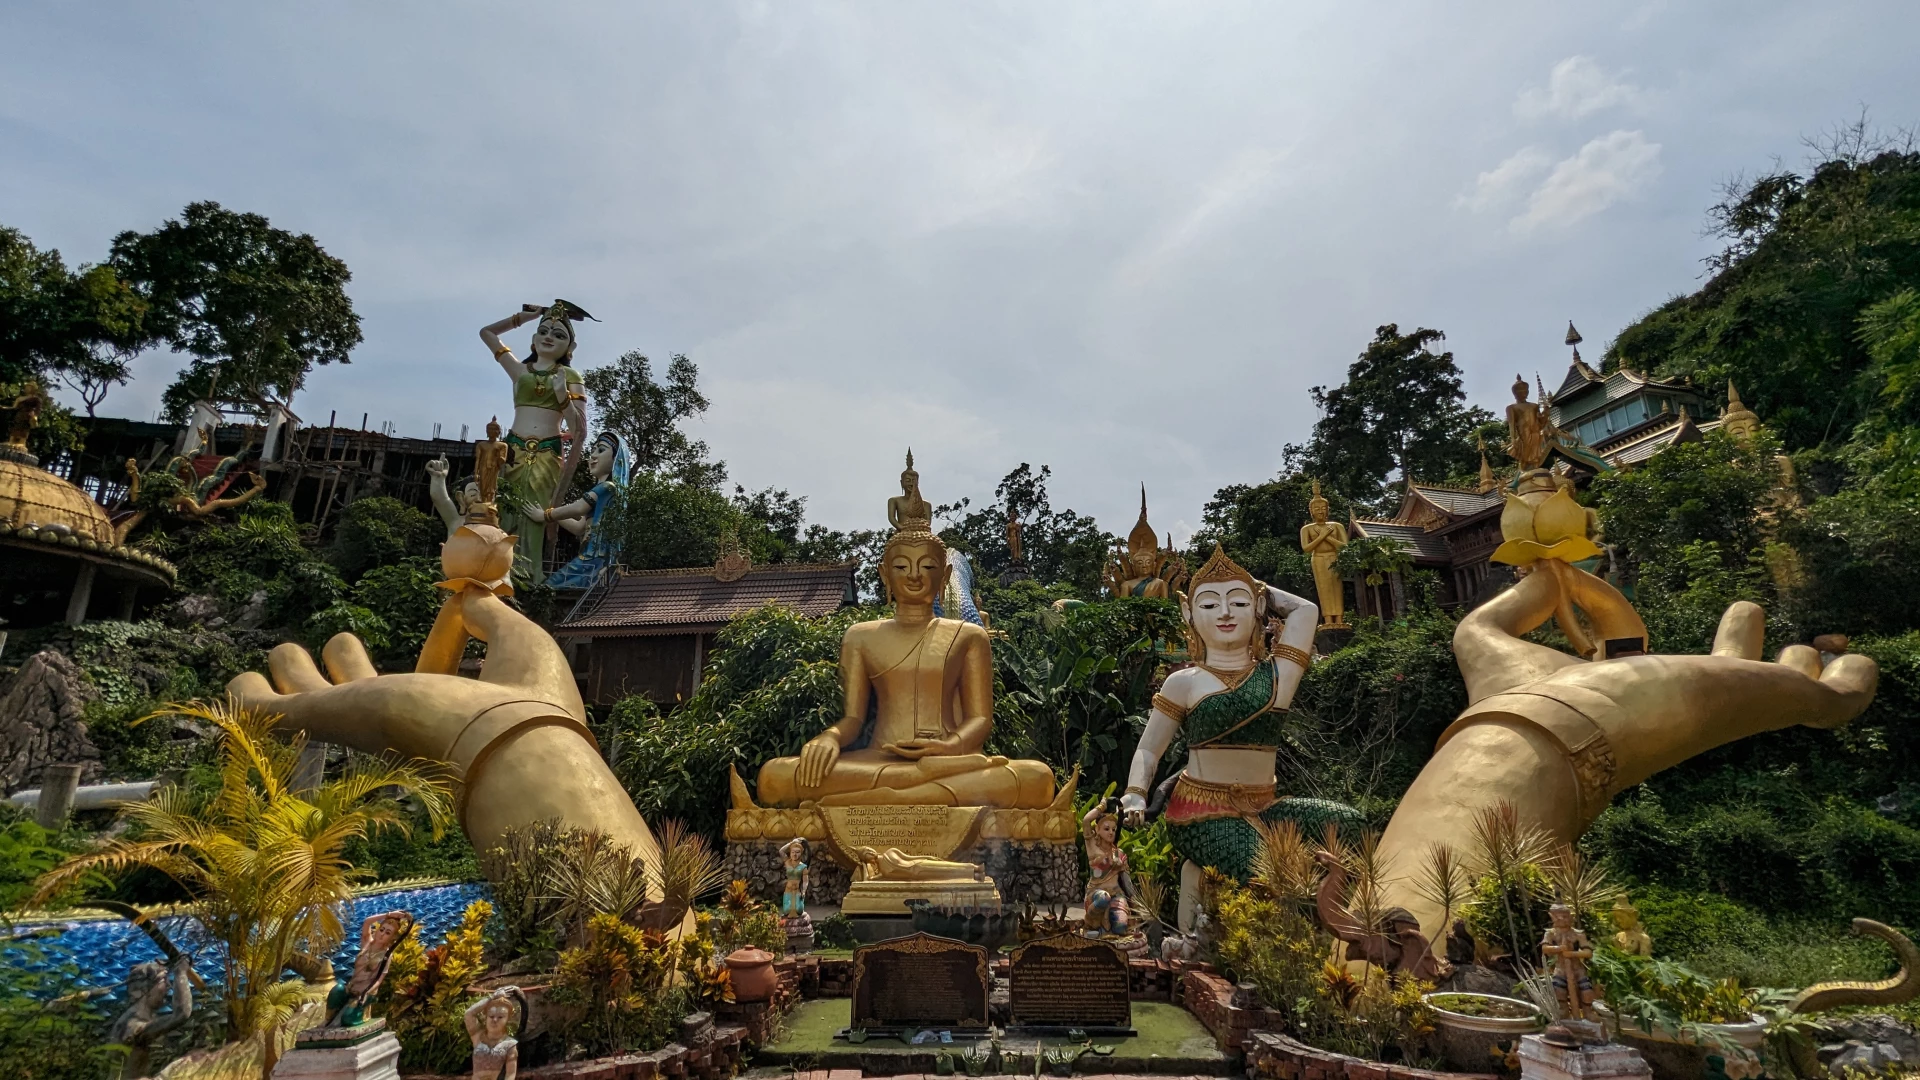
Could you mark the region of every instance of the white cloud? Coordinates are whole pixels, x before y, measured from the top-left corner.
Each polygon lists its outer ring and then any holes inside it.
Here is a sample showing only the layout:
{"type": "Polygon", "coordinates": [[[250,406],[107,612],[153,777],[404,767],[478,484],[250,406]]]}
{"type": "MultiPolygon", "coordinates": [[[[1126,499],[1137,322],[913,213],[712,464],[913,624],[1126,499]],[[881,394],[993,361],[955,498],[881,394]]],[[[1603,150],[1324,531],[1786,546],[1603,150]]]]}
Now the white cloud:
{"type": "Polygon", "coordinates": [[[1545,150],[1535,145],[1521,149],[1488,171],[1479,173],[1473,190],[1459,196],[1455,204],[1477,213],[1509,205],[1521,195],[1553,162],[1552,156],[1545,150]]]}
{"type": "Polygon", "coordinates": [[[1660,144],[1649,142],[1640,131],[1617,130],[1588,142],[1575,154],[1557,163],[1544,182],[1530,196],[1526,210],[1509,223],[1514,231],[1529,231],[1541,226],[1565,226],[1596,214],[1646,188],[1660,173],[1660,144]]]}
{"type": "Polygon", "coordinates": [[[1528,87],[1520,93],[1513,106],[1514,114],[1524,120],[1556,119],[1569,120],[1576,119],[1616,106],[1637,106],[1646,99],[1646,91],[1622,78],[1624,73],[1610,73],[1591,58],[1577,55],[1562,60],[1554,66],[1545,87],[1528,87]]]}

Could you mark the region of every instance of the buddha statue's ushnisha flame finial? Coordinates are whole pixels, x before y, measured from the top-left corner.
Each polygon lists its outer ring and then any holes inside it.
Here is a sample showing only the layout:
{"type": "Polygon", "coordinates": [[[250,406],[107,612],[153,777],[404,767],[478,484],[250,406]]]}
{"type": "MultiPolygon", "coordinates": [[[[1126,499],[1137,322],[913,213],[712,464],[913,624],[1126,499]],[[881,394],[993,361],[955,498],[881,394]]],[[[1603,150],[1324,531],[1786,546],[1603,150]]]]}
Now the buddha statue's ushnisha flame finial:
{"type": "Polygon", "coordinates": [[[1138,555],[1144,552],[1157,553],[1159,549],[1158,537],[1148,521],[1146,495],[1143,483],[1141,489],[1141,504],[1138,520],[1128,535],[1127,548],[1130,555],[1138,555]]]}

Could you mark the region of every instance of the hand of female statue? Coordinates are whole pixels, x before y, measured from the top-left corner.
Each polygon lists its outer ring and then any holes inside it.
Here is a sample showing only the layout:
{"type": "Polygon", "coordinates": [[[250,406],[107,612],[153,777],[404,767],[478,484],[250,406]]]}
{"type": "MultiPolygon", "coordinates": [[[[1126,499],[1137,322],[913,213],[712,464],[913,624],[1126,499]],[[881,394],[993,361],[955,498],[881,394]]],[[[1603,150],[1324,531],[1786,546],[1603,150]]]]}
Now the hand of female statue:
{"type": "Polygon", "coordinates": [[[935,739],[908,739],[882,745],[882,750],[908,760],[916,760],[931,756],[950,756],[959,753],[958,740],[952,737],[935,739]]]}
{"type": "Polygon", "coordinates": [[[1138,793],[1127,793],[1120,800],[1123,824],[1128,828],[1141,828],[1145,826],[1146,799],[1138,793]]]}
{"type": "Polygon", "coordinates": [[[435,673],[424,653],[420,672],[378,675],[360,639],[345,633],[334,636],[321,651],[328,677],[323,677],[306,649],[290,642],[274,648],[267,659],[272,682],[258,673],[246,672],[229,682],[227,690],[245,704],[283,716],[282,730],[304,730],[314,739],[350,745],[376,753],[388,750],[407,756],[450,761],[462,769],[482,747],[461,745],[460,736],[483,714],[531,719],[546,716],[582,723],[586,714],[571,667],[550,635],[490,593],[469,588],[440,620],[458,620],[454,635],[465,641],[461,629],[490,646],[479,679],[456,676],[460,650],[453,649],[444,670],[435,673]]]}
{"type": "Polygon", "coordinates": [[[828,733],[808,741],[802,748],[797,776],[798,785],[802,791],[818,788],[822,785],[840,756],[841,748],[837,740],[828,733]]]}

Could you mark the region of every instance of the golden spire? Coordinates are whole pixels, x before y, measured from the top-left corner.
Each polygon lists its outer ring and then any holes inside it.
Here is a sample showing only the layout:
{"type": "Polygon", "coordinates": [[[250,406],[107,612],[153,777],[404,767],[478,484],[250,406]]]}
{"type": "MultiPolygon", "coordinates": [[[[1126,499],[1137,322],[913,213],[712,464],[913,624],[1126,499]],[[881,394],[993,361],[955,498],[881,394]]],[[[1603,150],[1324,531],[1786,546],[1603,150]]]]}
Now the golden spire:
{"type": "Polygon", "coordinates": [[[1480,458],[1478,492],[1487,494],[1496,488],[1496,481],[1485,451],[1483,435],[1476,431],[1476,444],[1480,458]]]}
{"type": "Polygon", "coordinates": [[[1158,551],[1157,535],[1148,522],[1145,490],[1142,482],[1141,489],[1141,506],[1138,520],[1128,535],[1127,546],[1130,554],[1137,554],[1144,551],[1158,551]]]}

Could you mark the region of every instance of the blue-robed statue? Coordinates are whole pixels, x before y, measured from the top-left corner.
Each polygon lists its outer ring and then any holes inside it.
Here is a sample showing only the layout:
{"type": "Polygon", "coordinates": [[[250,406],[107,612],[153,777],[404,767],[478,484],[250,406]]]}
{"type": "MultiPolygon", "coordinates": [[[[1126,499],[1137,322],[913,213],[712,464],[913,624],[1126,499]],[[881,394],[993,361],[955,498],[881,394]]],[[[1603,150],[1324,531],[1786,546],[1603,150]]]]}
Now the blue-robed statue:
{"type": "Polygon", "coordinates": [[[603,527],[603,519],[609,508],[617,504],[627,485],[629,474],[629,457],[624,441],[613,431],[601,431],[595,439],[588,457],[589,469],[595,483],[579,500],[544,511],[547,520],[560,523],[562,527],[583,537],[583,545],[579,555],[548,577],[547,584],[555,589],[586,589],[598,584],[618,561],[619,543],[609,528],[603,527]]]}

